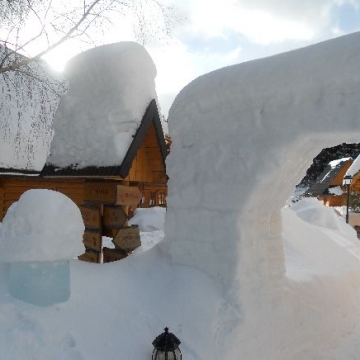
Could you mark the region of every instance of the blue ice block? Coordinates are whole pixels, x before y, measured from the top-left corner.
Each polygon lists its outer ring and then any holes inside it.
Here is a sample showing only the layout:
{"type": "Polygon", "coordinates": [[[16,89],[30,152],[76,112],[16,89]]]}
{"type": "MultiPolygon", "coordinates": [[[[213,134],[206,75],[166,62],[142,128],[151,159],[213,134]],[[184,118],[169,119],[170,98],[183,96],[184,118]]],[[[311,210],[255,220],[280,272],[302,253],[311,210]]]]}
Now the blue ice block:
{"type": "Polygon", "coordinates": [[[67,301],[70,297],[70,268],[69,261],[62,261],[58,262],[14,262],[9,264],[8,285],[10,294],[16,298],[35,305],[44,307],[67,301]]]}

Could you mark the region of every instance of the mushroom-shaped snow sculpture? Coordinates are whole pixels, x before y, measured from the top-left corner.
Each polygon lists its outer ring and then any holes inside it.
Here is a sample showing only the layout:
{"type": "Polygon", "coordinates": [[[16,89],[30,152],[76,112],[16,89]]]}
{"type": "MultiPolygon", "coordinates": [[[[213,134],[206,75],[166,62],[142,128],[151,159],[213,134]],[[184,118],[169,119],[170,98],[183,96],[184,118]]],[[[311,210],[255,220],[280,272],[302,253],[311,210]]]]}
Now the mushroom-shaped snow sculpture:
{"type": "Polygon", "coordinates": [[[19,200],[10,207],[3,221],[0,231],[0,260],[9,264],[8,273],[8,285],[10,294],[14,297],[37,306],[47,306],[66,301],[70,298],[70,269],[69,260],[74,258],[83,251],[82,238],[84,226],[80,211],[74,202],[64,195],[55,191],[40,189],[34,189],[24,193],[19,200]]]}

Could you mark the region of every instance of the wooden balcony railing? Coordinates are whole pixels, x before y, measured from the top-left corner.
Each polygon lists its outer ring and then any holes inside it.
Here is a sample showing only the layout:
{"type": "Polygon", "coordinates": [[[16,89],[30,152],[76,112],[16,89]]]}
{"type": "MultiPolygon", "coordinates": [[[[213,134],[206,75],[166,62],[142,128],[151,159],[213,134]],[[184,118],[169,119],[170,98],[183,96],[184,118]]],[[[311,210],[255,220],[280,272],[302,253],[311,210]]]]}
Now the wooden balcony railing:
{"type": "Polygon", "coordinates": [[[143,208],[147,208],[156,206],[165,207],[167,206],[166,200],[167,194],[167,185],[165,184],[141,184],[140,183],[139,188],[143,196],[143,197],[139,205],[139,207],[143,208]]]}

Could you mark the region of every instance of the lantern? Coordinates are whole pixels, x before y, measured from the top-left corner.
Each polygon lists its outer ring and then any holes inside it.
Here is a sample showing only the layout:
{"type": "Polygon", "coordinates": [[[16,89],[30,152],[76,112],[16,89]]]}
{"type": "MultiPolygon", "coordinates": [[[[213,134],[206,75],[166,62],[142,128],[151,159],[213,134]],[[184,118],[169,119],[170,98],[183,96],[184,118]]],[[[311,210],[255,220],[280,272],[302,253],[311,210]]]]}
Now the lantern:
{"type": "Polygon", "coordinates": [[[169,329],[166,326],[165,332],[156,337],[152,344],[153,344],[154,348],[152,356],[152,360],[182,360],[182,355],[180,350],[178,346],[181,342],[174,334],[168,332],[169,329]]]}
{"type": "Polygon", "coordinates": [[[349,212],[350,194],[350,186],[352,182],[352,176],[350,175],[346,175],[343,179],[343,184],[346,188],[347,195],[346,198],[346,223],[349,223],[349,212]]]}

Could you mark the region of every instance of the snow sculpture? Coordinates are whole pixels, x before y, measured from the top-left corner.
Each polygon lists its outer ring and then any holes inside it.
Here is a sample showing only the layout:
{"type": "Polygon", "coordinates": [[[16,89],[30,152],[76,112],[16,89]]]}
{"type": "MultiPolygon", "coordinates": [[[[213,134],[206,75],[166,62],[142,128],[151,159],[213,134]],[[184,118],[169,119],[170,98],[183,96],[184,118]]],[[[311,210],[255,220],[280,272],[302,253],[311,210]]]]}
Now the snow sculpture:
{"type": "Polygon", "coordinates": [[[10,207],[3,221],[0,231],[0,260],[8,263],[8,286],[10,294],[16,298],[38,306],[47,306],[68,300],[70,296],[70,271],[69,260],[83,252],[82,238],[84,227],[80,211],[72,201],[64,195],[54,191],[37,189],[25,192],[18,201],[10,207]]]}
{"type": "Polygon", "coordinates": [[[177,263],[194,266],[216,278],[227,288],[238,281],[251,286],[273,283],[269,280],[281,278],[284,271],[284,266],[280,211],[305,172],[311,160],[323,148],[345,142],[358,142],[360,131],[359,70],[360,34],[348,36],[268,58],[223,68],[200,77],[184,88],[175,99],[169,114],[169,128],[173,140],[171,152],[167,161],[167,171],[170,177],[169,184],[168,209],[165,227],[169,252],[177,263]]]}
{"type": "MultiPolygon", "coordinates": [[[[359,33],[268,58],[223,68],[200,77],[184,88],[176,98],[169,112],[169,128],[173,141],[167,164],[169,183],[168,207],[165,225],[165,242],[161,245],[175,263],[196,268],[212,277],[216,282],[226,301],[226,311],[222,316],[227,349],[236,348],[239,341],[246,345],[253,358],[262,359],[268,356],[258,344],[271,338],[271,345],[279,349],[283,347],[283,334],[291,331],[295,339],[304,334],[301,327],[297,334],[291,313],[283,314],[297,302],[289,299],[282,231],[281,209],[305,173],[313,158],[324,148],[344,142],[358,142],[360,137],[360,103],[359,99],[360,67],[360,35],[359,33]],[[280,314],[282,329],[278,331],[264,330],[276,328],[279,321],[276,314],[280,314]],[[283,309],[276,313],[275,308],[283,309]]],[[[306,341],[310,342],[324,338],[331,344],[336,340],[330,325],[325,336],[324,328],[314,321],[311,325],[312,334],[306,341]]],[[[343,321],[341,311],[336,311],[333,320],[344,338],[355,324],[351,321],[343,321]]],[[[228,354],[222,354],[222,358],[233,359],[240,354],[229,350],[228,354]]],[[[329,299],[334,297],[322,293],[330,309],[336,309],[329,299]]],[[[354,305],[350,296],[342,306],[349,309],[354,305]]],[[[327,313],[317,308],[325,323],[327,313]]],[[[280,359],[289,357],[276,354],[272,358],[280,359]]],[[[293,348],[289,339],[288,349],[293,348]]],[[[337,280],[332,278],[332,283],[337,284],[337,280]]]]}
{"type": "Polygon", "coordinates": [[[54,119],[54,128],[55,132],[47,162],[58,167],[75,166],[82,168],[88,166],[116,166],[122,163],[130,144],[148,105],[152,99],[156,99],[155,82],[156,68],[149,54],[141,45],[131,42],[122,42],[94,48],[76,56],[69,61],[66,67],[64,75],[69,83],[69,92],[62,97],[54,119]]]}
{"type": "Polygon", "coordinates": [[[16,298],[35,305],[44,307],[67,301],[70,297],[70,272],[69,261],[46,262],[13,262],[9,264],[8,285],[10,294],[16,298]]]}

